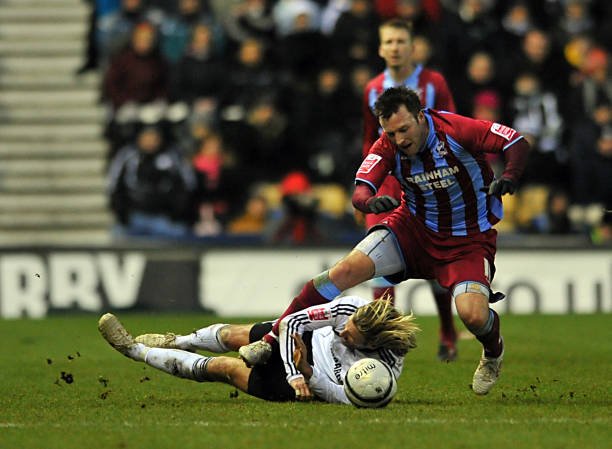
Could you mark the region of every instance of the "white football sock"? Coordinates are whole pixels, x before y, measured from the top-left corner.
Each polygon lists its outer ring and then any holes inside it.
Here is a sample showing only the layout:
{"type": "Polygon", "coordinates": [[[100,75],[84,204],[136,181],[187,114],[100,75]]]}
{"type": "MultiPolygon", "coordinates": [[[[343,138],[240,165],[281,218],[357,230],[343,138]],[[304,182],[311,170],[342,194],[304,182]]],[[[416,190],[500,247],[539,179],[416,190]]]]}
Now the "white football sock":
{"type": "Polygon", "coordinates": [[[229,324],[215,324],[210,326],[200,329],[186,336],[176,336],[175,343],[179,348],[187,350],[192,350],[196,349],[208,351],[215,353],[225,353],[230,351],[223,343],[219,335],[219,331],[229,324]]]}
{"type": "Polygon", "coordinates": [[[181,350],[174,349],[154,348],[150,348],[146,353],[144,360],[147,364],[160,370],[178,377],[194,380],[201,382],[211,380],[206,373],[206,366],[212,358],[181,350]]]}
{"type": "Polygon", "coordinates": [[[136,343],[128,348],[126,355],[130,358],[136,361],[144,361],[146,353],[149,349],[148,347],[141,343],[136,343]]]}

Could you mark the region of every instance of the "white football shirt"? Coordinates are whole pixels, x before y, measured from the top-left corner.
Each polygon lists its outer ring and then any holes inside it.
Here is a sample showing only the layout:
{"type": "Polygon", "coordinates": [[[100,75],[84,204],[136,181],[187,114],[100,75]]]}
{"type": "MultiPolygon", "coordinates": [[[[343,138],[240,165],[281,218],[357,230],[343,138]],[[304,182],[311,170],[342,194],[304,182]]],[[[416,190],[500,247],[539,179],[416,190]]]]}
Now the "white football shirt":
{"type": "Polygon", "coordinates": [[[309,386],[313,394],[326,402],[337,403],[350,403],[344,392],[343,381],[347,371],[353,363],[363,358],[374,358],[383,361],[389,365],[397,379],[401,374],[404,358],[387,349],[381,349],[370,351],[360,349],[354,350],[344,345],[338,334],[343,330],[347,321],[359,307],[367,304],[372,301],[356,296],[346,296],[321,305],[313,306],[285,317],[281,323],[279,337],[280,353],[285,365],[288,382],[301,376],[294,363],[292,355],[296,345],[290,335],[297,334],[301,335],[306,331],[313,331],[312,345],[313,363],[313,374],[309,381],[309,386]]]}

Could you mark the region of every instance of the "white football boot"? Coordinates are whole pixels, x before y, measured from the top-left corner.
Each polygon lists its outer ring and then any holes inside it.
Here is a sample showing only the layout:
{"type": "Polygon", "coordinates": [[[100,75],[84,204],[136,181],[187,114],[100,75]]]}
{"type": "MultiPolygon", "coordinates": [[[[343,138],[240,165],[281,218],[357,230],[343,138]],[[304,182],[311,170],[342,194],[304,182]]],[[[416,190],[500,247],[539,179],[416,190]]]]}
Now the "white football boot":
{"type": "Polygon", "coordinates": [[[263,340],[259,340],[249,344],[250,345],[241,346],[238,351],[240,356],[244,361],[247,366],[249,367],[266,363],[272,354],[272,346],[267,342],[263,340]]]}
{"type": "Polygon", "coordinates": [[[146,346],[151,347],[171,349],[179,349],[176,344],[176,335],[173,333],[167,333],[165,334],[145,334],[137,336],[134,340],[135,342],[144,344],[146,346]]]}
{"type": "Polygon", "coordinates": [[[144,354],[148,348],[141,344],[136,342],[130,333],[125,329],[116,316],[110,313],[106,313],[99,319],[98,328],[101,334],[112,347],[125,356],[135,360],[143,360],[144,354]]]}
{"type": "Polygon", "coordinates": [[[472,390],[478,395],[486,395],[493,387],[497,383],[501,369],[504,353],[504,343],[503,338],[500,337],[502,346],[502,352],[498,357],[494,358],[484,357],[484,350],[477,368],[474,374],[472,384],[472,390]]]}

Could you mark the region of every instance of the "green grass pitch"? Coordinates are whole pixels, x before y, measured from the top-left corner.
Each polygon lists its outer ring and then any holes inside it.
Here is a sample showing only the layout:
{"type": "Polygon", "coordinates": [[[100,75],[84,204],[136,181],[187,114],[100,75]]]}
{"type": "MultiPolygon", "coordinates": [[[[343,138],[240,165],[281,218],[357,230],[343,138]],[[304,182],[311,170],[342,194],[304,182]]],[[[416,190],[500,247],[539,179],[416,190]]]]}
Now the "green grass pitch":
{"type": "MultiPolygon", "coordinates": [[[[437,317],[420,317],[419,347],[407,356],[397,395],[387,409],[371,410],[319,403],[274,404],[252,398],[224,384],[201,384],[169,376],[143,364],[129,360],[113,350],[96,331],[97,316],[85,315],[53,317],[43,320],[2,321],[0,355],[0,448],[106,448],[353,448],[576,448],[585,449],[612,448],[612,351],[611,316],[605,315],[502,316],[502,330],[507,344],[504,368],[498,385],[486,397],[476,397],[468,388],[481,350],[477,340],[459,341],[459,359],[453,363],[435,362],[437,343],[437,317]]],[[[132,333],[175,331],[182,334],[220,319],[202,315],[156,315],[119,313],[119,317],[132,333]]]]}

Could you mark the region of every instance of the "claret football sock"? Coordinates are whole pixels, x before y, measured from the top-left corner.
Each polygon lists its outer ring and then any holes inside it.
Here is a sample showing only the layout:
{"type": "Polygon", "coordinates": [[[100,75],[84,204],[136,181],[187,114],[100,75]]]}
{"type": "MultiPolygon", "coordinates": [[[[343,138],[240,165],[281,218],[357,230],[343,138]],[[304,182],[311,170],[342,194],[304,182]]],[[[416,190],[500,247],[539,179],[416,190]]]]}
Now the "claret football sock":
{"type": "Polygon", "coordinates": [[[175,341],[177,347],[186,350],[196,350],[194,349],[204,350],[216,353],[225,353],[229,351],[226,345],[222,341],[219,334],[220,330],[229,324],[218,323],[198,330],[188,335],[182,336],[176,336],[175,341]]]}
{"type": "Polygon", "coordinates": [[[384,298],[389,300],[393,304],[394,304],[395,292],[395,290],[393,286],[389,287],[372,287],[373,297],[373,299],[379,299],[384,297],[384,298]]]}
{"type": "Polygon", "coordinates": [[[489,318],[482,330],[473,333],[477,336],[476,337],[483,345],[485,358],[493,358],[497,357],[501,354],[503,347],[500,336],[500,323],[498,314],[493,310],[489,308],[489,318]]]}
{"type": "MultiPolygon", "coordinates": [[[[314,305],[322,304],[330,301],[336,298],[341,292],[333,283],[329,276],[329,269],[306,283],[299,295],[295,297],[289,306],[274,326],[271,332],[278,337],[280,322],[286,316],[314,305]]],[[[266,339],[270,344],[274,343],[266,339]]]]}
{"type": "Polygon", "coordinates": [[[377,277],[371,280],[371,284],[374,301],[383,297],[386,299],[390,300],[393,305],[395,302],[395,291],[394,284],[390,282],[383,277],[377,277]]]}
{"type": "Polygon", "coordinates": [[[278,345],[278,336],[273,333],[273,331],[271,331],[271,332],[265,335],[264,334],[263,340],[273,346],[278,345]]]}

